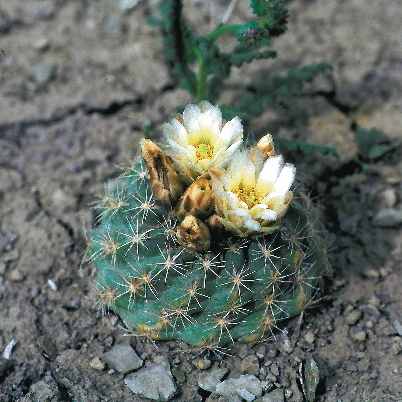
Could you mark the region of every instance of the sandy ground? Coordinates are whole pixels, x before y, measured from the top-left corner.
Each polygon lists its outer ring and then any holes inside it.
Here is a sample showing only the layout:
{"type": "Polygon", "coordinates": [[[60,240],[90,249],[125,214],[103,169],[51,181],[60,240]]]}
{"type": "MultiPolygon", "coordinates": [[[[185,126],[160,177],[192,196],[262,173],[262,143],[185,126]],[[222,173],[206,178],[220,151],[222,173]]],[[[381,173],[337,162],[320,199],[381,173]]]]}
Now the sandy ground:
{"type": "MultiPolygon", "coordinates": [[[[131,345],[147,366],[163,361],[168,363],[178,390],[172,401],[234,401],[233,397],[219,397],[198,387],[200,373],[218,368],[229,369],[225,379],[250,374],[267,383],[261,401],[272,401],[274,390],[281,389],[280,400],[303,401],[311,358],[318,364],[319,378],[315,401],[402,401],[402,240],[401,221],[378,224],[379,214],[391,209],[395,218],[402,209],[401,117],[402,71],[402,2],[343,0],[327,3],[316,0],[289,1],[291,16],[288,34],[274,42],[280,56],[274,61],[259,61],[234,74],[222,100],[232,103],[241,95],[238,84],[256,85],[265,77],[313,62],[327,62],[335,66],[332,75],[320,80],[303,96],[266,113],[249,127],[253,133],[295,138],[337,147],[342,158],[292,155],[301,175],[318,197],[333,239],[331,260],[333,268],[320,295],[324,298],[302,317],[286,323],[271,342],[253,346],[233,344],[228,356],[201,356],[211,367],[202,367],[192,353],[183,353],[175,342],[158,343],[155,348],[125,334],[116,315],[100,316],[91,297],[95,269],[81,262],[85,251],[85,234],[94,224],[95,212],[89,207],[102,191],[103,185],[136,155],[143,126],[152,122],[156,136],[162,123],[172,117],[175,107],[192,101],[191,97],[176,86],[163,61],[159,32],[145,23],[156,8],[156,1],[142,1],[127,13],[118,8],[119,1],[17,0],[0,2],[0,352],[15,339],[9,359],[0,359],[0,401],[141,401],[146,399],[133,393],[124,383],[125,376],[105,364],[104,354],[117,344],[131,345]],[[367,170],[354,162],[357,151],[355,139],[358,127],[382,129],[395,147],[367,170]]],[[[187,1],[186,8],[190,22],[205,32],[219,20],[231,2],[187,1]]],[[[230,21],[242,21],[251,12],[239,1],[230,21]]]]}

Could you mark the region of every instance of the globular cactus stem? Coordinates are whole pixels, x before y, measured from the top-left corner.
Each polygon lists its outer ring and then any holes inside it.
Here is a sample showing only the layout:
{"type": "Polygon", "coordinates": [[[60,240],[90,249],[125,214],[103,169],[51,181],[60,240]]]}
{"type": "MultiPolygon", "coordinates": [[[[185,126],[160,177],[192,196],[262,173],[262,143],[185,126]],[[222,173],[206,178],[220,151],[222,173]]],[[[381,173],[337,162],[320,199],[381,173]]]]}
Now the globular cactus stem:
{"type": "Polygon", "coordinates": [[[148,140],[142,142],[142,157],[126,170],[116,186],[109,186],[97,206],[100,212],[100,224],[90,236],[88,250],[90,258],[97,266],[96,284],[101,310],[110,309],[119,315],[129,330],[138,335],[154,340],[177,339],[202,348],[215,348],[237,340],[245,342],[257,341],[270,335],[280,322],[301,312],[311,303],[327,263],[327,245],[319,215],[308,196],[297,187],[290,192],[295,173],[293,165],[283,163],[283,158],[275,153],[271,135],[264,136],[251,151],[242,148],[242,126],[238,117],[224,124],[219,109],[206,102],[187,106],[182,116],[165,125],[165,149],[148,140]]]}

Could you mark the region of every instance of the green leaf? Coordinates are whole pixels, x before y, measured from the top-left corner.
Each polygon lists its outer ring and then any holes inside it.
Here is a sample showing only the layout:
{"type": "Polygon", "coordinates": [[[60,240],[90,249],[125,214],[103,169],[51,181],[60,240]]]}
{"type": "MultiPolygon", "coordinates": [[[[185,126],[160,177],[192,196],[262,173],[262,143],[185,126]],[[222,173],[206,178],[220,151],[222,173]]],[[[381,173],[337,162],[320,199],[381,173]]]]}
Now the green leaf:
{"type": "Polygon", "coordinates": [[[224,120],[228,121],[232,119],[237,116],[241,118],[240,119],[244,121],[249,119],[250,118],[248,114],[235,107],[229,105],[223,104],[219,106],[222,112],[222,116],[224,120]]]}
{"type": "Polygon", "coordinates": [[[268,108],[272,108],[276,106],[281,98],[290,98],[301,94],[305,84],[312,81],[320,74],[332,69],[331,65],[324,63],[319,63],[302,67],[299,69],[289,70],[286,76],[275,75],[262,82],[258,83],[254,91],[246,95],[243,100],[237,107],[248,113],[256,115],[260,115],[268,108]]]}
{"type": "Polygon", "coordinates": [[[310,155],[314,153],[314,152],[318,152],[325,155],[330,155],[339,158],[339,155],[337,151],[334,147],[320,145],[302,141],[296,141],[278,138],[276,138],[275,141],[281,149],[291,152],[300,152],[306,155],[310,155]]]}
{"type": "Polygon", "coordinates": [[[258,52],[253,52],[235,53],[230,55],[230,59],[233,65],[237,67],[241,67],[243,63],[249,63],[254,60],[261,59],[275,58],[277,56],[277,52],[272,50],[266,50],[268,51],[258,52]]]}
{"type": "Polygon", "coordinates": [[[250,2],[250,6],[252,9],[254,14],[260,16],[262,16],[266,14],[269,3],[267,0],[251,0],[250,2]]]}
{"type": "Polygon", "coordinates": [[[375,147],[385,142],[386,142],[387,138],[385,136],[382,132],[375,129],[359,129],[356,138],[357,144],[362,155],[367,158],[373,159],[383,155],[389,149],[384,150],[382,146],[380,149],[375,149],[375,147]],[[376,154],[378,156],[372,156],[376,154]]]}
{"type": "Polygon", "coordinates": [[[369,151],[367,156],[368,156],[369,159],[376,159],[381,157],[382,156],[392,148],[388,145],[379,145],[372,147],[369,151]]]}

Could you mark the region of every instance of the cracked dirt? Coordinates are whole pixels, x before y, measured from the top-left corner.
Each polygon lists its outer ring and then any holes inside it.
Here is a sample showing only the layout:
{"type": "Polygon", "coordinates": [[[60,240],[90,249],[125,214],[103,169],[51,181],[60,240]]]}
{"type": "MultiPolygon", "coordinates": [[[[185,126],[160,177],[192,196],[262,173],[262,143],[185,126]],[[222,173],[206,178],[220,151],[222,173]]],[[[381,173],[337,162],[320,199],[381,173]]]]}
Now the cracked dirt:
{"type": "MultiPolygon", "coordinates": [[[[193,364],[194,355],[177,351],[181,347],[174,342],[157,343],[158,349],[127,336],[114,315],[99,316],[91,295],[94,277],[93,266],[81,263],[85,250],[85,233],[94,225],[95,213],[90,207],[110,179],[136,155],[143,128],[152,123],[152,134],[160,134],[160,125],[174,114],[175,107],[193,101],[189,95],[177,87],[164,64],[159,32],[145,22],[155,12],[157,1],[142,1],[128,13],[120,11],[115,1],[18,0],[0,3],[0,352],[14,339],[16,343],[9,359],[0,358],[0,399],[6,401],[142,401],[124,385],[124,375],[91,365],[94,358],[101,359],[113,344],[130,344],[147,363],[164,360],[169,362],[179,390],[173,401],[226,401],[197,387],[201,369],[193,364]]],[[[229,368],[228,378],[250,373],[271,385],[266,394],[279,387],[288,401],[304,401],[305,383],[303,372],[306,359],[313,356],[320,370],[320,381],[316,394],[316,401],[402,401],[402,239],[401,224],[377,227],[371,219],[384,209],[402,210],[401,115],[402,3],[347,0],[327,3],[316,0],[289,1],[291,16],[288,33],[273,44],[280,54],[276,61],[258,62],[234,73],[222,100],[229,103],[241,95],[238,84],[255,85],[268,75],[313,62],[327,62],[335,66],[331,76],[319,80],[300,98],[280,106],[252,122],[248,130],[257,136],[270,131],[273,135],[336,146],[341,156],[339,160],[326,156],[287,155],[297,163],[299,174],[321,202],[328,229],[333,236],[332,257],[333,272],[326,278],[320,301],[300,319],[289,320],[269,343],[252,346],[235,344],[226,356],[211,356],[212,366],[229,368]],[[359,127],[383,129],[394,147],[365,171],[357,161],[356,133],[359,127]],[[252,365],[241,364],[249,355],[252,365]]],[[[187,1],[189,21],[202,32],[221,17],[231,1],[222,0],[217,2],[187,1]]],[[[231,18],[234,23],[250,15],[246,3],[238,2],[231,18]]]]}

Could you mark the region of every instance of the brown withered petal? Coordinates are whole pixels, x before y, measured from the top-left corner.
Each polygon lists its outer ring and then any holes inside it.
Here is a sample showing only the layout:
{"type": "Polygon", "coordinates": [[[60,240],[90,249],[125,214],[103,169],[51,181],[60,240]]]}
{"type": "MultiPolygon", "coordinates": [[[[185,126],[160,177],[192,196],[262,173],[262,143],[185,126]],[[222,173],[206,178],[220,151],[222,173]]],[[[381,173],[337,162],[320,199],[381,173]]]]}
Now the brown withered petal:
{"type": "Polygon", "coordinates": [[[202,252],[206,251],[210,248],[211,240],[210,232],[207,226],[199,219],[192,215],[187,215],[183,220],[179,226],[176,233],[177,239],[180,244],[187,248],[198,252],[202,252]]]}
{"type": "Polygon", "coordinates": [[[209,175],[201,177],[192,183],[186,190],[177,203],[175,210],[176,216],[182,217],[189,214],[202,219],[206,218],[212,214],[214,209],[214,201],[212,187],[209,175]]]}
{"type": "Polygon", "coordinates": [[[172,207],[180,197],[183,191],[183,183],[180,176],[174,168],[170,157],[165,154],[164,153],[159,146],[149,139],[143,139],[141,142],[141,151],[149,172],[149,181],[154,197],[161,202],[167,207],[172,207]]]}

